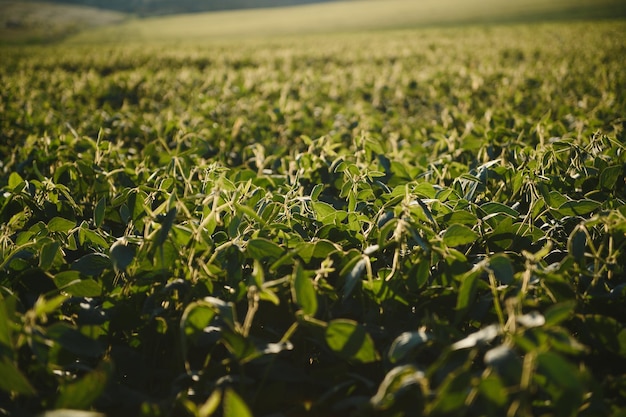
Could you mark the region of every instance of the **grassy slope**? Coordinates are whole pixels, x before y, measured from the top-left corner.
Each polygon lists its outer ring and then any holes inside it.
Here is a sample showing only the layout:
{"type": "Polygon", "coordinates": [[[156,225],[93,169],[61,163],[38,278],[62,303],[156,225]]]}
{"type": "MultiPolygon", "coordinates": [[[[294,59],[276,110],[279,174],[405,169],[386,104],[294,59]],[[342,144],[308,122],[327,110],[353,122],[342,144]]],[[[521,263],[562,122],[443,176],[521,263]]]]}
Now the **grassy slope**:
{"type": "Polygon", "coordinates": [[[98,9],[90,7],[54,4],[42,2],[32,2],[0,1],[0,42],[18,43],[48,41],[54,40],[80,30],[118,23],[125,19],[126,15],[122,13],[98,9]]]}
{"type": "Polygon", "coordinates": [[[131,39],[142,41],[236,38],[355,30],[432,25],[504,21],[528,21],[546,19],[625,17],[626,13],[623,0],[555,0],[548,2],[541,0],[519,0],[515,2],[503,2],[499,0],[430,0],[417,1],[407,0],[357,0],[288,8],[193,14],[130,21],[120,26],[82,33],[71,40],[75,42],[92,42],[104,39],[127,41],[131,39]]]}

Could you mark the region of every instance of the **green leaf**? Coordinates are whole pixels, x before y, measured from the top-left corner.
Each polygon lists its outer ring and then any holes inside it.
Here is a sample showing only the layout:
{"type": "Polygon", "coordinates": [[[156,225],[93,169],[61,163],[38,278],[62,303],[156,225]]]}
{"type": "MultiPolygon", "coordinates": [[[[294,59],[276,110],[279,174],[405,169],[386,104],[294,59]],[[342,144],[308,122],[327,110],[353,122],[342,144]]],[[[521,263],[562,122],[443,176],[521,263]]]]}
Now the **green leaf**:
{"type": "Polygon", "coordinates": [[[156,248],[154,259],[154,265],[162,269],[166,269],[170,268],[177,263],[180,259],[180,252],[170,240],[163,242],[164,243],[156,248]]]}
{"type": "Polygon", "coordinates": [[[353,264],[348,274],[346,274],[345,283],[342,290],[342,301],[346,301],[352,293],[355,288],[357,284],[361,282],[361,278],[366,269],[367,265],[369,261],[366,257],[357,257],[350,261],[349,265],[353,264]]]}
{"type": "Polygon", "coordinates": [[[411,332],[404,332],[397,337],[392,343],[388,353],[388,357],[393,364],[404,359],[416,347],[425,343],[432,339],[432,335],[423,330],[411,332]]]}
{"type": "Polygon", "coordinates": [[[247,242],[246,251],[247,255],[253,259],[260,260],[275,260],[279,258],[283,255],[284,251],[280,246],[273,242],[269,240],[261,238],[253,239],[247,242]]]}
{"type": "Polygon", "coordinates": [[[580,263],[584,262],[585,251],[587,244],[587,239],[586,234],[583,229],[579,226],[574,229],[568,238],[567,247],[569,253],[576,261],[580,263]]]}
{"type": "Polygon", "coordinates": [[[172,207],[166,214],[166,215],[161,218],[161,227],[155,238],[154,243],[155,247],[161,246],[164,244],[174,223],[176,217],[177,211],[175,207],[172,207]]]}
{"type": "Polygon", "coordinates": [[[224,344],[237,360],[240,364],[246,363],[258,357],[261,353],[249,337],[245,337],[237,331],[225,330],[222,333],[222,339],[224,344]]]}
{"type": "Polygon", "coordinates": [[[78,231],[79,243],[82,245],[89,244],[94,245],[103,249],[108,247],[109,243],[97,232],[89,229],[87,223],[83,222],[80,227],[78,231]]]}
{"type": "Polygon", "coordinates": [[[558,213],[563,216],[580,216],[585,215],[597,209],[601,204],[599,202],[587,199],[582,199],[584,200],[568,201],[559,206],[557,210],[558,213]]]}
{"type": "Polygon", "coordinates": [[[310,197],[312,201],[317,201],[319,197],[325,186],[324,184],[316,184],[312,189],[310,197]]]}
{"type": "Polygon", "coordinates": [[[488,202],[481,205],[480,207],[487,215],[499,213],[505,214],[510,217],[515,218],[519,217],[520,213],[517,211],[501,203],[495,202],[488,202]]]}
{"type": "Polygon", "coordinates": [[[221,400],[221,391],[215,390],[203,404],[198,407],[197,417],[209,417],[213,415],[218,408],[220,404],[221,400]]]}
{"type": "Polygon", "coordinates": [[[462,415],[461,410],[465,410],[467,397],[468,387],[471,387],[473,375],[466,369],[460,368],[451,372],[447,373],[442,383],[438,386],[435,399],[432,403],[432,411],[431,415],[441,416],[462,415]]]}
{"type": "Polygon", "coordinates": [[[315,201],[311,203],[317,220],[325,224],[334,224],[337,215],[337,211],[334,207],[327,203],[318,201],[315,201]]]}
{"type": "Polygon", "coordinates": [[[556,191],[553,190],[549,192],[544,197],[546,200],[546,202],[549,207],[554,209],[559,207],[569,201],[568,200],[567,197],[556,191]]]}
{"type": "Polygon", "coordinates": [[[60,232],[67,233],[76,226],[76,222],[60,217],[54,217],[48,224],[48,230],[51,232],[60,232]]]}
{"type": "Polygon", "coordinates": [[[455,308],[457,312],[455,322],[461,320],[467,312],[474,301],[477,285],[477,281],[482,272],[480,268],[475,268],[463,275],[461,279],[461,283],[458,294],[456,306],[455,308]]]}
{"type": "Polygon", "coordinates": [[[103,198],[100,198],[96,205],[94,209],[94,223],[96,227],[98,227],[102,226],[104,220],[106,207],[106,197],[101,197],[103,198]]]}
{"type": "Polygon", "coordinates": [[[495,245],[499,248],[503,250],[508,249],[512,244],[514,239],[518,234],[518,228],[513,225],[513,221],[510,217],[506,217],[503,221],[497,223],[494,229],[488,237],[489,243],[495,245]]]}
{"type": "Polygon", "coordinates": [[[460,224],[451,224],[445,232],[443,236],[443,240],[445,245],[450,247],[454,247],[469,244],[474,242],[478,238],[478,234],[468,227],[464,225],[460,224]]]}
{"type": "Polygon", "coordinates": [[[57,311],[66,300],[68,298],[64,295],[57,295],[57,296],[47,299],[43,296],[39,296],[33,308],[36,317],[41,318],[45,318],[47,315],[57,311]]]}
{"type": "Polygon", "coordinates": [[[92,253],[84,256],[72,263],[72,269],[80,272],[85,275],[90,276],[96,276],[101,275],[103,271],[112,267],[111,259],[107,255],[99,253],[92,253]]]}
{"type": "Polygon", "coordinates": [[[582,387],[577,370],[567,361],[560,355],[552,352],[551,352],[542,352],[538,354],[537,359],[538,371],[548,377],[550,382],[559,387],[559,390],[576,391],[582,391],[582,387]]]}
{"type": "Polygon", "coordinates": [[[16,172],[12,172],[9,176],[8,183],[8,187],[11,191],[18,192],[24,187],[25,183],[25,182],[21,176],[16,172]]]}
{"type": "Polygon", "coordinates": [[[12,314],[14,311],[15,303],[15,299],[10,296],[6,296],[4,297],[0,295],[0,345],[4,345],[6,347],[11,347],[13,343],[12,340],[12,325],[13,321],[12,314]]]}
{"type": "Polygon", "coordinates": [[[135,246],[130,245],[126,239],[121,238],[111,245],[109,253],[110,257],[113,267],[116,272],[121,271],[125,271],[127,267],[131,264],[135,256],[136,250],[135,246]]]}
{"type": "Polygon", "coordinates": [[[430,264],[427,260],[422,260],[412,269],[414,272],[412,275],[413,279],[415,280],[414,283],[409,283],[410,288],[422,288],[427,284],[430,277],[430,264]]]}
{"type": "Polygon", "coordinates": [[[73,409],[82,410],[91,408],[96,400],[101,396],[105,389],[113,370],[112,365],[108,362],[102,362],[99,367],[78,380],[63,386],[61,386],[59,395],[56,402],[56,407],[63,409],[73,409]]]}
{"type": "Polygon", "coordinates": [[[352,320],[344,319],[337,319],[329,322],[325,332],[325,340],[329,347],[342,358],[351,361],[366,363],[377,361],[379,357],[377,353],[372,339],[363,326],[352,320]]]}
{"type": "Polygon", "coordinates": [[[369,401],[376,410],[384,410],[390,408],[396,400],[408,387],[422,383],[425,379],[424,373],[413,366],[409,365],[402,365],[391,369],[385,376],[376,393],[369,401]]]}
{"type": "Polygon", "coordinates": [[[558,324],[564,321],[573,316],[575,312],[575,308],[577,304],[575,300],[569,300],[554,305],[547,309],[545,313],[545,320],[547,326],[553,326],[558,324]]]}
{"type": "Polygon", "coordinates": [[[449,212],[442,216],[440,216],[439,221],[448,224],[460,224],[468,226],[475,226],[478,220],[474,214],[469,211],[463,210],[449,212]]]}
{"type": "Polygon", "coordinates": [[[94,297],[102,295],[102,285],[92,279],[81,279],[80,271],[63,271],[54,276],[53,280],[58,289],[72,296],[83,297],[94,297]]]}
{"type": "Polygon", "coordinates": [[[202,302],[196,302],[188,305],[181,319],[181,329],[186,336],[192,336],[204,332],[205,328],[209,326],[216,315],[216,311],[213,305],[202,302]]]}
{"type": "Polygon", "coordinates": [[[498,376],[494,374],[488,376],[481,379],[478,388],[481,395],[489,402],[499,407],[506,405],[508,395],[505,387],[498,376]]]}
{"type": "Polygon", "coordinates": [[[507,255],[503,254],[497,254],[489,258],[489,267],[493,272],[497,280],[504,284],[510,284],[514,282],[514,272],[513,265],[511,261],[507,255]]]}
{"type": "Polygon", "coordinates": [[[501,333],[501,329],[499,325],[493,324],[481,329],[454,343],[451,347],[452,350],[455,350],[471,348],[479,344],[489,343],[490,342],[501,333]]]}
{"type": "Polygon", "coordinates": [[[223,417],[253,417],[252,413],[246,404],[243,400],[233,389],[227,388],[225,391],[223,401],[223,406],[224,410],[223,417]]]}
{"type": "Polygon", "coordinates": [[[317,295],[313,284],[309,276],[305,272],[299,263],[297,263],[294,269],[294,278],[292,288],[294,302],[299,305],[305,315],[313,316],[316,314],[318,306],[317,295]]]}
{"type": "Polygon", "coordinates": [[[325,258],[337,250],[337,249],[333,243],[325,239],[321,239],[314,242],[304,242],[297,246],[297,253],[302,259],[305,263],[309,263],[312,259],[317,258],[325,258]]]}
{"type": "Polygon", "coordinates": [[[618,165],[613,165],[615,166],[610,166],[603,169],[600,175],[600,187],[609,190],[613,190],[622,172],[622,166],[618,165]]]}
{"type": "Polygon", "coordinates": [[[36,392],[30,383],[10,359],[6,357],[0,357],[0,375],[3,375],[0,379],[0,389],[6,392],[10,392],[30,396],[36,395],[36,392]]]}
{"type": "Polygon", "coordinates": [[[48,271],[52,265],[61,247],[60,243],[56,241],[51,241],[44,244],[41,249],[40,253],[39,266],[43,271],[48,271]]]}

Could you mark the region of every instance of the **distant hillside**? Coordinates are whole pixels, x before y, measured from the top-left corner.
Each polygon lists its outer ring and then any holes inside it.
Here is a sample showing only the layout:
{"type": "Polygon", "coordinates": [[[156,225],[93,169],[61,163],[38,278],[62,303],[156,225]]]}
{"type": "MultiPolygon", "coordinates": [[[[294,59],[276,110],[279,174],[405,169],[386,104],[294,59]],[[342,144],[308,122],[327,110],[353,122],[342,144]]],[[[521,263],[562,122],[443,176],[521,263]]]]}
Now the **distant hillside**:
{"type": "Polygon", "coordinates": [[[336,0],[49,0],[53,3],[70,4],[88,6],[119,11],[141,15],[156,15],[226,10],[254,8],[291,6],[314,3],[330,2],[336,0]]]}
{"type": "Polygon", "coordinates": [[[82,30],[120,23],[128,18],[127,14],[116,11],[84,6],[49,2],[25,1],[6,1],[0,0],[0,44],[5,43],[52,42],[82,30]]]}

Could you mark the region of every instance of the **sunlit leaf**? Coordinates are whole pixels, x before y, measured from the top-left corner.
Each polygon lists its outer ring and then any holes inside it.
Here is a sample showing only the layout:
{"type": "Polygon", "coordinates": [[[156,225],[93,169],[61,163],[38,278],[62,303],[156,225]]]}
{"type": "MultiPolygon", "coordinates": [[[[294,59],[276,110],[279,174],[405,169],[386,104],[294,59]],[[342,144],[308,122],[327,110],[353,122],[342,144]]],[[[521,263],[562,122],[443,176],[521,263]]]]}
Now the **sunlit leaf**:
{"type": "Polygon", "coordinates": [[[25,183],[22,177],[16,172],[11,172],[8,179],[8,185],[9,189],[16,192],[20,191],[24,187],[25,183]]]}
{"type": "Polygon", "coordinates": [[[594,200],[583,199],[585,200],[568,201],[559,206],[557,211],[560,215],[565,216],[581,216],[590,213],[598,208],[602,204],[594,200]]]}
{"type": "Polygon", "coordinates": [[[191,303],[185,310],[181,319],[181,328],[186,336],[191,336],[203,332],[205,328],[209,326],[216,314],[215,309],[211,306],[200,303],[191,303]]]}
{"type": "Polygon", "coordinates": [[[423,330],[411,332],[404,332],[397,337],[392,343],[389,349],[388,356],[391,362],[394,363],[402,360],[416,347],[425,343],[432,339],[432,335],[423,330]]]}
{"type": "Polygon", "coordinates": [[[215,390],[203,404],[198,407],[198,417],[209,417],[213,415],[220,405],[222,394],[219,390],[215,390]]]}
{"type": "Polygon", "coordinates": [[[103,249],[108,247],[109,243],[105,240],[103,236],[97,232],[89,229],[85,222],[79,227],[78,233],[79,241],[81,245],[87,244],[94,245],[103,249]]]}
{"type": "Polygon", "coordinates": [[[527,328],[539,327],[544,325],[546,322],[546,320],[542,314],[535,311],[530,313],[518,316],[516,316],[516,321],[523,326],[527,328]]]}
{"type": "Polygon", "coordinates": [[[467,337],[456,342],[450,347],[454,350],[470,348],[476,346],[476,345],[490,342],[501,333],[501,329],[499,325],[494,324],[487,326],[480,330],[467,336],[467,337]]]}
{"type": "Polygon", "coordinates": [[[464,245],[472,243],[478,238],[478,234],[468,227],[464,225],[460,224],[453,224],[445,231],[443,235],[443,239],[444,243],[448,246],[453,247],[464,245]]]}
{"type": "Polygon", "coordinates": [[[253,417],[252,413],[249,408],[244,401],[236,392],[229,388],[225,390],[223,399],[224,417],[253,417]]]}
{"type": "Polygon", "coordinates": [[[64,295],[58,295],[53,297],[47,298],[41,295],[37,300],[33,308],[34,312],[37,317],[42,318],[58,310],[62,304],[66,301],[67,297],[64,295]]]}
{"type": "Polygon", "coordinates": [[[410,365],[402,365],[391,369],[385,376],[376,393],[369,401],[376,410],[385,410],[392,406],[398,397],[409,387],[413,385],[421,384],[425,378],[425,374],[421,371],[410,365]]]}
{"type": "Polygon", "coordinates": [[[325,332],[325,340],[329,347],[341,357],[347,360],[366,363],[376,361],[378,357],[373,341],[362,325],[352,320],[340,319],[330,321],[325,332]]]}
{"type": "Polygon", "coordinates": [[[246,252],[252,259],[263,260],[269,259],[274,260],[279,258],[283,255],[284,251],[280,246],[273,242],[266,239],[258,238],[250,240],[247,244],[246,252]]]}
{"type": "Polygon", "coordinates": [[[517,218],[520,214],[518,211],[513,209],[508,206],[501,203],[495,202],[488,202],[481,205],[480,207],[487,215],[491,214],[500,213],[505,214],[513,218],[517,218]]]}
{"type": "Polygon", "coordinates": [[[299,245],[297,249],[297,253],[304,261],[306,263],[310,262],[313,258],[325,258],[331,253],[337,250],[337,249],[333,243],[325,239],[321,239],[314,242],[304,242],[299,245]]]}
{"type": "Polygon", "coordinates": [[[325,224],[331,224],[335,221],[337,214],[337,210],[329,204],[322,202],[317,201],[311,203],[317,220],[325,224]]]}
{"type": "Polygon", "coordinates": [[[76,222],[71,220],[66,219],[61,217],[54,217],[48,224],[48,230],[51,232],[60,232],[67,233],[76,226],[76,222]]]}
{"type": "Polygon", "coordinates": [[[54,276],[53,280],[57,288],[68,294],[73,296],[90,297],[98,296],[102,294],[102,285],[93,279],[87,278],[88,279],[81,278],[80,271],[63,271],[54,276]]]}

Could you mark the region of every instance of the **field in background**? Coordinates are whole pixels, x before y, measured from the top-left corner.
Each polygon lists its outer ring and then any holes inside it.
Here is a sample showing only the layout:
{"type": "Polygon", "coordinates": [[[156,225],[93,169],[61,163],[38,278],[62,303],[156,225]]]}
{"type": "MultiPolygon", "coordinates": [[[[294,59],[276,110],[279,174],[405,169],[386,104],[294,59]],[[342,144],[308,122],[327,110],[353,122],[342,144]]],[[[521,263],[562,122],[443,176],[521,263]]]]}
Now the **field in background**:
{"type": "Polygon", "coordinates": [[[73,42],[122,41],[135,40],[144,41],[221,39],[331,32],[341,32],[435,25],[451,25],[463,23],[523,22],[549,19],[612,18],[626,15],[623,0],[557,0],[548,2],[540,0],[523,0],[512,2],[497,0],[427,0],[421,1],[399,0],[361,0],[311,5],[287,8],[193,14],[130,21],[118,27],[86,32],[72,39],[73,42]]]}
{"type": "Polygon", "coordinates": [[[49,3],[0,1],[0,42],[21,42],[54,41],[80,31],[71,41],[84,43],[95,42],[187,40],[225,39],[329,32],[338,32],[466,23],[519,22],[527,21],[603,18],[617,18],[626,16],[626,8],[623,0],[556,0],[548,2],[539,0],[520,0],[513,2],[497,0],[384,0],[359,0],[284,8],[194,14],[142,19],[129,19],[121,25],[110,25],[126,19],[128,15],[84,7],[54,5],[49,3]],[[99,26],[109,26],[101,29],[93,29],[99,26]]]}

